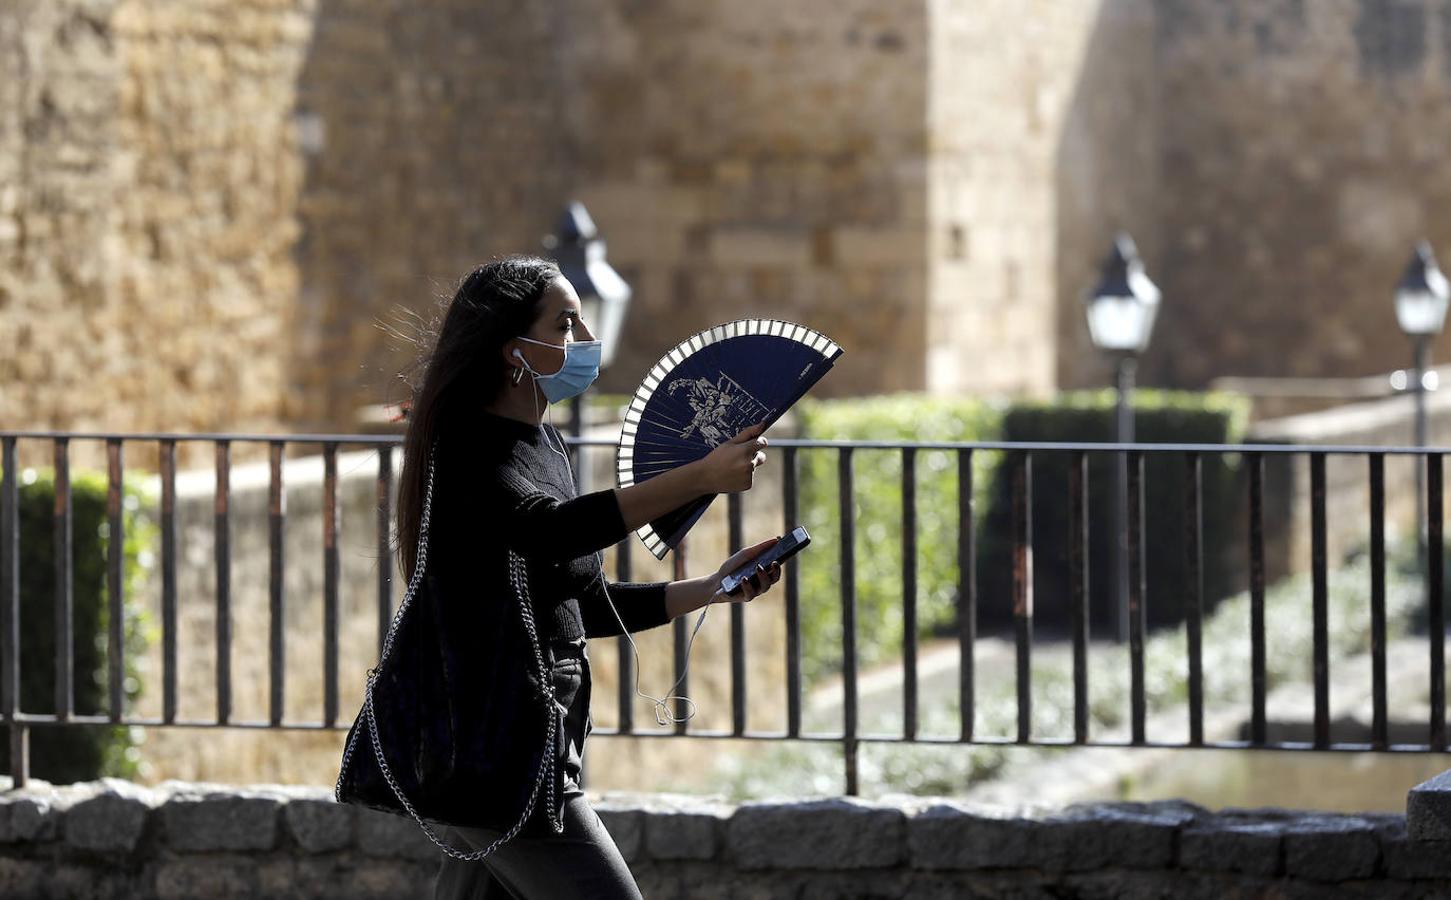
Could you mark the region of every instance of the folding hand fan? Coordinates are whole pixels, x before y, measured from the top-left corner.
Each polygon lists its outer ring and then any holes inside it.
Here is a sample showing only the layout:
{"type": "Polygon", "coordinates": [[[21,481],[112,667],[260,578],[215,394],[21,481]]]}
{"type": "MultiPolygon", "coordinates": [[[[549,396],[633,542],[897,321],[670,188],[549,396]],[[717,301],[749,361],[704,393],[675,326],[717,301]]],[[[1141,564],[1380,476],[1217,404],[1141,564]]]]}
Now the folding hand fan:
{"type": "MultiPolygon", "coordinates": [[[[844,351],[833,341],[806,326],[773,319],[744,319],[717,326],[694,335],[671,350],[648,372],[627,410],[617,454],[618,485],[626,487],[702,457],[749,425],[773,423],[822,377],[844,351]]],[[[658,559],[677,546],[715,497],[709,494],[640,528],[636,533],[658,559]]]]}

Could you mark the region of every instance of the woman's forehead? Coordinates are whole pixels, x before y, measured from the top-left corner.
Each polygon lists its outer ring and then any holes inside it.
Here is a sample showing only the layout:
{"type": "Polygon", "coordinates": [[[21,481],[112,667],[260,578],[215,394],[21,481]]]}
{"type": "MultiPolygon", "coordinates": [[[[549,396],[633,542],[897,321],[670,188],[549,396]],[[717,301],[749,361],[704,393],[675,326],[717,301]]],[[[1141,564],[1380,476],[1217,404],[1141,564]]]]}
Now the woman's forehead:
{"type": "Polygon", "coordinates": [[[562,276],[553,280],[544,291],[543,298],[545,303],[553,309],[559,310],[570,309],[579,309],[580,305],[577,293],[570,282],[562,276]]]}

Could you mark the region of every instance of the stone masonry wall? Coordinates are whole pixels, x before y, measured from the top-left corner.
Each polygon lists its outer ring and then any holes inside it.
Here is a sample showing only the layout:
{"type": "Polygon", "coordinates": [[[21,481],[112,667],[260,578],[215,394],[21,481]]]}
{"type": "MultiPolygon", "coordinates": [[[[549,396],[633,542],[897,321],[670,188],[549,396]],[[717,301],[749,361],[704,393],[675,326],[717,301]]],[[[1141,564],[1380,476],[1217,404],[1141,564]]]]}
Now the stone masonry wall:
{"type": "Polygon", "coordinates": [[[269,429],[281,421],[296,278],[292,259],[298,175],[290,119],[297,71],[309,32],[308,0],[178,3],[151,0],[22,0],[0,8],[0,40],[6,72],[0,92],[0,346],[0,420],[9,426],[123,430],[269,429]]]}
{"type": "Polygon", "coordinates": [[[1108,243],[1105,221],[1145,204],[1152,189],[1153,129],[1124,127],[1151,114],[1143,74],[1152,64],[1152,11],[1147,0],[1092,2],[936,2],[932,3],[929,205],[932,211],[928,382],[933,391],[1048,393],[1057,385],[1058,340],[1070,342],[1061,353],[1077,353],[1077,335],[1071,326],[1082,316],[1077,294],[1084,266],[1092,270],[1108,243]],[[1058,336],[1060,310],[1068,327],[1058,336]]]}
{"type": "Polygon", "coordinates": [[[1080,301],[1116,228],[1133,232],[1166,299],[1142,381],[1194,387],[1217,375],[1357,375],[1389,368],[1410,355],[1390,312],[1390,292],[1414,241],[1451,239],[1451,177],[1439,158],[1451,131],[1451,8],[1437,0],[1081,0],[1077,2],[634,0],[405,4],[384,0],[12,0],[0,13],[0,346],[0,422],[11,428],[351,430],[359,406],[400,397],[413,350],[387,330],[408,331],[470,266],[501,252],[537,250],[567,199],[588,203],[636,295],[621,356],[601,387],[626,391],[657,356],[690,331],[735,315],[802,318],[837,338],[849,351],[819,395],[908,390],[1035,392],[1105,382],[1105,366],[1087,342],[1080,301]]]}
{"type": "MultiPolygon", "coordinates": [[[[708,798],[616,794],[593,803],[648,898],[787,898],[1019,896],[1092,897],[1428,897],[1451,891],[1451,843],[1409,840],[1404,815],[1335,815],[1269,810],[1208,811],[1183,803],[1086,805],[1047,815],[986,810],[934,799],[769,801],[730,806],[708,798]]],[[[0,890],[9,897],[96,896],[155,897],[427,897],[441,854],[404,818],[335,804],[325,789],[168,784],[153,790],[111,780],[60,788],[39,784],[0,795],[0,890]]]]}
{"type": "MultiPolygon", "coordinates": [[[[1164,292],[1163,310],[1142,373],[1145,383],[1198,386],[1219,375],[1352,376],[1384,371],[1410,361],[1410,346],[1395,324],[1390,296],[1416,241],[1426,237],[1444,255],[1451,251],[1451,171],[1442,163],[1451,130],[1451,10],[1437,0],[1160,0],[1152,4],[1152,63],[1141,70],[1135,90],[1148,93],[1153,114],[1126,121],[1122,141],[1131,146],[1148,139],[1158,146],[1139,176],[1158,187],[1147,201],[1126,195],[1123,180],[1108,182],[1098,216],[1110,211],[1115,193],[1130,201],[1121,216],[1106,218],[1089,257],[1061,261],[1060,377],[1065,386],[1106,383],[1105,368],[1082,340],[1082,314],[1070,293],[1090,288],[1111,227],[1129,227],[1142,242],[1149,270],[1164,292]]],[[[1083,82],[1077,105],[1103,103],[1083,82]]],[[[1109,1],[1104,16],[1129,3],[1109,1]]],[[[1070,169],[1073,153],[1065,152],[1062,169],[1070,169]]],[[[1443,335],[1439,356],[1451,346],[1443,335]]]]}
{"type": "Polygon", "coordinates": [[[611,243],[611,259],[638,291],[621,356],[604,387],[631,390],[649,365],[688,333],[730,318],[763,314],[808,322],[842,344],[848,353],[813,393],[826,396],[925,388],[928,15],[925,0],[816,0],[785,4],[763,0],[679,0],[651,5],[571,1],[564,6],[574,22],[589,22],[590,41],[575,31],[565,119],[575,136],[578,193],[596,214],[611,243]]]}
{"type": "Polygon", "coordinates": [[[114,168],[117,142],[120,68],[108,20],[116,4],[105,0],[19,0],[0,6],[0,212],[0,348],[0,422],[61,425],[75,420],[60,413],[64,403],[88,404],[79,386],[93,373],[110,372],[120,362],[105,352],[118,339],[87,328],[87,321],[115,307],[110,281],[121,252],[116,240],[117,184],[114,168]]]}
{"type": "Polygon", "coordinates": [[[300,418],[320,426],[344,426],[359,404],[403,396],[394,376],[412,363],[412,350],[378,326],[410,326],[409,313],[425,316],[469,268],[498,253],[535,252],[569,199],[584,201],[609,241],[610,261],[636,290],[619,358],[601,380],[603,390],[628,392],[659,356],[694,331],[731,318],[768,314],[807,321],[850,349],[819,393],[840,394],[924,387],[926,20],[922,3],[677,1],[653,4],[584,0],[480,5],[458,0],[423,16],[390,3],[322,3],[300,93],[304,114],[314,125],[303,198],[301,337],[295,383],[308,404],[300,418]]]}

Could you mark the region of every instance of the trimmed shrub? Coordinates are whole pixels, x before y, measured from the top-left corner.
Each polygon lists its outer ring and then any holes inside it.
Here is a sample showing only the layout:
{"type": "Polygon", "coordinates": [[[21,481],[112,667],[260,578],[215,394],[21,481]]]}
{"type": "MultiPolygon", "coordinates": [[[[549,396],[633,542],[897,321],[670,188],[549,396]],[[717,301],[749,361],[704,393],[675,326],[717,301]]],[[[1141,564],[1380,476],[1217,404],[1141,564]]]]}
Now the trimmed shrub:
{"type": "MultiPolygon", "coordinates": [[[[1146,616],[1150,628],[1182,622],[1187,560],[1185,540],[1186,466],[1183,454],[1144,454],[1144,522],[1147,593],[1146,616]]],[[[1068,504],[1070,453],[1040,452],[1032,455],[1032,532],[1035,606],[1034,625],[1050,633],[1067,631],[1070,621],[1069,535],[1068,504]]],[[[1231,395],[1140,391],[1135,396],[1135,438],[1140,443],[1238,443],[1244,436],[1248,415],[1246,402],[1231,395]]],[[[1243,567],[1232,557],[1240,527],[1240,460],[1237,455],[1203,454],[1202,459],[1202,498],[1203,582],[1206,609],[1242,587],[1243,567]]],[[[1067,393],[1050,402],[1016,404],[1003,416],[1001,438],[1010,442],[1111,442],[1114,438],[1114,395],[1113,391],[1067,393]]],[[[1089,453],[1087,511],[1089,523],[1088,584],[1091,622],[1097,631],[1108,636],[1115,628],[1113,565],[1114,453],[1089,453]]],[[[1011,468],[998,468],[979,541],[980,622],[989,629],[1011,623],[1011,468]]]]}
{"type": "MultiPolygon", "coordinates": [[[[810,439],[933,442],[1020,441],[1104,442],[1113,438],[1113,392],[1074,392],[1049,401],[998,405],[976,398],[904,394],[839,400],[805,401],[798,405],[803,436],[810,439]]],[[[902,644],[902,452],[862,449],[853,453],[857,659],[863,667],[894,657],[902,644]]],[[[803,669],[808,683],[839,669],[841,661],[839,454],[833,449],[800,451],[801,522],[813,533],[813,547],[799,558],[802,593],[803,669]]],[[[917,452],[918,636],[950,633],[955,629],[958,588],[958,462],[951,451],[917,452]]],[[[973,451],[979,625],[989,631],[1011,623],[1010,482],[999,451],[973,451]]],[[[1067,625],[1067,453],[1041,453],[1034,456],[1035,622],[1046,631],[1061,630],[1067,625]]],[[[1183,462],[1176,457],[1146,459],[1149,613],[1151,626],[1177,621],[1183,573],[1183,462]]],[[[1247,405],[1232,396],[1142,391],[1135,398],[1137,433],[1142,442],[1224,443],[1241,440],[1247,420],[1247,405]]],[[[1236,589],[1239,567],[1229,558],[1238,518],[1233,515],[1239,465],[1236,457],[1203,456],[1203,486],[1206,607],[1236,589]]],[[[1111,627],[1111,457],[1105,453],[1090,463],[1089,485],[1091,610],[1100,630],[1111,627]]]]}
{"type": "MultiPolygon", "coordinates": [[[[28,713],[55,713],[55,486],[53,473],[27,469],[19,473],[21,710],[28,713]]],[[[73,708],[77,715],[99,715],[108,712],[107,640],[109,617],[106,564],[109,541],[106,507],[107,483],[101,475],[71,472],[73,591],[73,708]]],[[[130,778],[136,771],[136,757],[127,727],[37,727],[30,730],[30,767],[32,776],[56,783],[90,780],[106,774],[130,778]]],[[[128,707],[141,692],[140,657],[146,649],[144,613],[135,595],[143,582],[143,564],[155,542],[155,524],[144,515],[141,491],[129,483],[123,493],[126,673],[124,691],[128,707]]],[[[9,772],[9,741],[0,739],[0,764],[9,772]]],[[[0,580],[8,576],[0,566],[0,580]]]]}
{"type": "MultiPolygon", "coordinates": [[[[902,595],[902,453],[894,450],[857,450],[853,453],[857,658],[865,666],[892,657],[900,648],[903,634],[902,595]]],[[[834,449],[800,451],[801,521],[813,535],[813,546],[799,557],[804,677],[809,682],[840,667],[841,622],[840,521],[838,496],[839,456],[834,449]]],[[[802,436],[816,440],[856,440],[950,442],[990,440],[998,434],[1001,411],[997,406],[972,398],[903,394],[849,400],[805,401],[798,405],[802,436]]],[[[921,633],[948,627],[954,622],[957,588],[958,461],[950,451],[919,451],[916,461],[918,568],[918,622],[921,633]]],[[[996,453],[973,454],[974,489],[979,500],[986,497],[996,453]]]]}

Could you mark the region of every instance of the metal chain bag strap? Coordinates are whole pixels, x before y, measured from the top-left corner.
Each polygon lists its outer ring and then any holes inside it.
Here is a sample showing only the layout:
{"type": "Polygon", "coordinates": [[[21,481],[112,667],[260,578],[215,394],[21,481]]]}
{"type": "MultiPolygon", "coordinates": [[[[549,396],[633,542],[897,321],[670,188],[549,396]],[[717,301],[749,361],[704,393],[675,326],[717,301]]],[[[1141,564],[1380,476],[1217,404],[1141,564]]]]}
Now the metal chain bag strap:
{"type": "MultiPolygon", "coordinates": [[[[446,854],[461,861],[480,861],[516,835],[531,817],[542,790],[545,796],[546,818],[555,834],[563,832],[563,824],[554,813],[556,769],[556,733],[554,690],[532,615],[525,562],[511,550],[508,555],[510,583],[518,602],[546,708],[544,750],[530,793],[518,820],[485,848],[466,852],[450,846],[428,820],[447,821],[418,796],[411,800],[400,783],[394,764],[423,759],[431,753],[446,756],[455,767],[459,758],[452,734],[442,739],[446,753],[427,745],[430,729],[437,730],[428,703],[450,709],[455,701],[467,702],[468,697],[432,697],[434,693],[448,694],[458,685],[450,685],[442,658],[424,659],[422,653],[400,663],[395,654],[395,640],[401,631],[409,631],[415,645],[430,646],[437,655],[439,640],[420,641],[421,631],[438,624],[417,618],[426,613],[414,604],[424,583],[435,471],[434,452],[430,452],[416,563],[402,599],[384,639],[377,668],[370,670],[362,706],[347,739],[335,792],[336,800],[409,815],[427,837],[446,854]],[[389,698],[391,706],[380,710],[374,695],[380,679],[409,664],[433,677],[427,686],[389,698]],[[400,724],[389,733],[392,743],[414,746],[385,746],[379,730],[379,716],[394,717],[400,724]],[[359,752],[359,743],[366,732],[367,749],[359,752]]],[[[411,773],[423,796],[452,794],[448,776],[415,764],[411,773]]]]}

